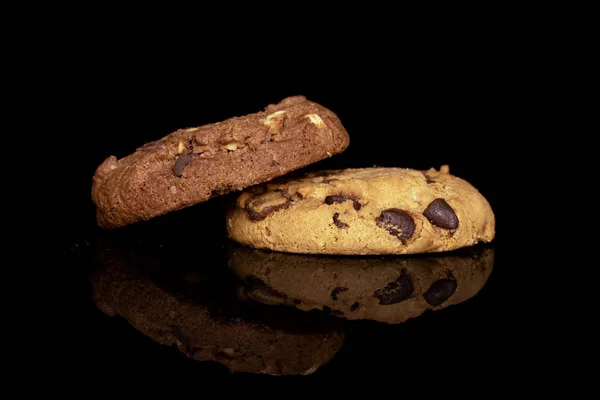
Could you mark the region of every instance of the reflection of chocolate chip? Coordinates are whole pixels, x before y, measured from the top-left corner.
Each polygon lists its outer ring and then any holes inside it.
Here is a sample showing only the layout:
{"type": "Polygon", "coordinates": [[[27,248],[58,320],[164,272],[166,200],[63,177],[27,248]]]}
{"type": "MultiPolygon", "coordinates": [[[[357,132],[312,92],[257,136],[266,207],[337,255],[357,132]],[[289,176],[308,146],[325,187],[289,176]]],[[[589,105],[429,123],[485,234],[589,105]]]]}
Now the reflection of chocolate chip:
{"type": "Polygon", "coordinates": [[[459,224],[458,218],[452,208],[444,199],[438,198],[431,202],[425,210],[424,209],[423,215],[433,224],[439,227],[446,229],[456,229],[459,224]]]}
{"type": "Polygon", "coordinates": [[[276,290],[257,277],[252,276],[246,279],[243,284],[243,288],[245,293],[250,296],[252,292],[257,292],[265,296],[272,298],[276,298],[285,300],[287,297],[286,295],[276,290]]]}
{"type": "Polygon", "coordinates": [[[175,338],[181,343],[184,348],[188,351],[191,349],[191,344],[187,336],[186,337],[179,326],[175,326],[173,327],[172,328],[172,333],[175,338]]]}
{"type": "Polygon", "coordinates": [[[191,153],[187,152],[180,155],[178,159],[176,161],[174,167],[174,172],[177,177],[181,177],[182,174],[186,166],[191,162],[192,158],[192,157],[191,153]]]}
{"type": "Polygon", "coordinates": [[[331,293],[331,296],[333,300],[337,300],[338,298],[338,294],[340,293],[348,290],[348,288],[344,287],[337,287],[333,289],[331,293]]]}
{"type": "Polygon", "coordinates": [[[415,224],[413,218],[407,212],[397,208],[391,208],[381,212],[380,216],[376,218],[376,222],[377,226],[386,229],[391,235],[395,236],[403,242],[403,243],[413,235],[415,228],[415,224]]]}
{"type": "Polygon", "coordinates": [[[333,221],[336,226],[341,229],[349,227],[349,225],[339,220],[339,213],[335,213],[333,216],[333,221]]]}
{"type": "Polygon", "coordinates": [[[435,306],[441,305],[445,301],[452,296],[455,291],[457,287],[457,282],[452,278],[447,278],[435,281],[423,296],[428,304],[435,306]]]}
{"type": "Polygon", "coordinates": [[[353,303],[350,309],[351,311],[355,311],[359,306],[359,302],[354,302],[356,303],[353,303]]]}
{"type": "Polygon", "coordinates": [[[264,199],[259,198],[256,200],[252,199],[246,203],[245,211],[249,218],[254,221],[259,221],[265,219],[269,215],[276,211],[288,208],[291,202],[291,200],[282,196],[281,197],[270,202],[273,204],[265,205],[268,201],[264,199]]]}
{"type": "Polygon", "coordinates": [[[355,210],[360,210],[361,206],[361,204],[355,199],[351,197],[343,195],[330,195],[325,198],[325,202],[327,205],[331,205],[335,203],[342,203],[348,200],[352,201],[353,202],[353,206],[355,210]]]}
{"type": "Polygon", "coordinates": [[[374,296],[379,299],[379,303],[382,305],[386,305],[395,304],[407,299],[412,295],[414,288],[412,280],[405,270],[403,270],[399,278],[388,284],[385,288],[375,291],[374,296]]]}
{"type": "Polygon", "coordinates": [[[323,306],[322,311],[326,313],[331,315],[338,316],[344,315],[344,313],[342,311],[338,310],[331,309],[331,308],[327,306],[323,306]]]}

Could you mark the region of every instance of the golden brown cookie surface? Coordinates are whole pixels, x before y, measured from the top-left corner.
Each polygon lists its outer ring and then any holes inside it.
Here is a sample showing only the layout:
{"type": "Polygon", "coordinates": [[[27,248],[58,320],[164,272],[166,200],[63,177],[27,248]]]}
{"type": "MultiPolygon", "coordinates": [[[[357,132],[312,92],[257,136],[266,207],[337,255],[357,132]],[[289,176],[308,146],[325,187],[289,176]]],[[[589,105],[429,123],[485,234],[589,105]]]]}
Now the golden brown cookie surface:
{"type": "Polygon", "coordinates": [[[433,169],[426,171],[398,168],[367,168],[317,172],[296,180],[269,183],[246,190],[239,197],[235,208],[230,209],[227,216],[227,227],[230,237],[240,243],[254,247],[284,252],[318,254],[407,254],[448,251],[492,240],[495,235],[495,216],[487,200],[468,182],[450,174],[448,166],[443,166],[440,171],[433,169]]]}

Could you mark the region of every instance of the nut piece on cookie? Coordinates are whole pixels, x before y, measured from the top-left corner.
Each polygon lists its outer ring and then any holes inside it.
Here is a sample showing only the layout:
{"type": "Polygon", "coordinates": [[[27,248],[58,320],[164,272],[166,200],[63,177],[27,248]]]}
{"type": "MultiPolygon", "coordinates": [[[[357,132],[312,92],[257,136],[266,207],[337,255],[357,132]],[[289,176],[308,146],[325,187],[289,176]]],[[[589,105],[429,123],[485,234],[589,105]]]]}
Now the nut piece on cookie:
{"type": "Polygon", "coordinates": [[[280,133],[281,129],[286,118],[286,111],[284,110],[274,112],[266,117],[263,123],[269,127],[267,133],[272,134],[276,134],[280,133]]]}
{"type": "Polygon", "coordinates": [[[325,126],[324,122],[318,114],[309,114],[305,117],[309,119],[311,123],[315,124],[317,127],[321,128],[325,126]]]}

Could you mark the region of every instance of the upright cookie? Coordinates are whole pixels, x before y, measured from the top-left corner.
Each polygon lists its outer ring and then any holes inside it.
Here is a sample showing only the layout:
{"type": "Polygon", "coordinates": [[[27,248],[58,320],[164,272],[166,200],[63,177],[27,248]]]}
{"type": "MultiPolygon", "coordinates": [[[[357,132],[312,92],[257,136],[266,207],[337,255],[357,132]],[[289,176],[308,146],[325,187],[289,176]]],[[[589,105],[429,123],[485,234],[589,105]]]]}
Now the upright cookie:
{"type": "Polygon", "coordinates": [[[129,248],[122,253],[110,245],[99,245],[97,260],[99,266],[92,275],[93,297],[99,309],[110,316],[119,315],[126,319],[134,328],[160,344],[174,346],[188,357],[200,361],[213,361],[224,365],[232,372],[245,372],[278,375],[311,374],[334,357],[343,345],[344,333],[340,324],[332,317],[325,318],[319,313],[310,315],[291,309],[280,309],[239,301],[235,295],[234,279],[231,283],[231,297],[221,286],[222,281],[198,271],[175,270],[160,260],[129,254],[129,248]]]}
{"type": "Polygon", "coordinates": [[[478,190],[466,181],[450,174],[448,166],[443,166],[439,172],[433,168],[427,171],[396,168],[375,168],[353,169],[312,173],[301,179],[269,183],[248,189],[240,195],[235,206],[228,210],[227,229],[231,238],[245,245],[284,252],[319,254],[406,254],[447,251],[493,240],[495,233],[495,216],[488,202],[478,190]]]}
{"type": "Polygon", "coordinates": [[[236,246],[230,250],[229,265],[242,282],[239,288],[240,297],[271,305],[286,304],[305,311],[319,309],[336,316],[352,320],[369,319],[392,324],[400,323],[420,315],[428,310],[439,310],[465,301],[477,294],[485,284],[493,268],[494,254],[493,248],[475,247],[434,256],[390,257],[385,258],[313,256],[271,252],[236,246]]]}
{"type": "Polygon", "coordinates": [[[114,228],[145,220],[204,201],[221,194],[239,190],[263,182],[331,156],[344,150],[349,145],[349,137],[338,117],[331,111],[300,96],[286,98],[278,104],[270,105],[264,111],[203,126],[178,130],[155,142],[146,144],[130,155],[119,160],[114,156],[107,158],[97,169],[93,178],[92,197],[97,209],[97,221],[101,228],[114,228]]]}

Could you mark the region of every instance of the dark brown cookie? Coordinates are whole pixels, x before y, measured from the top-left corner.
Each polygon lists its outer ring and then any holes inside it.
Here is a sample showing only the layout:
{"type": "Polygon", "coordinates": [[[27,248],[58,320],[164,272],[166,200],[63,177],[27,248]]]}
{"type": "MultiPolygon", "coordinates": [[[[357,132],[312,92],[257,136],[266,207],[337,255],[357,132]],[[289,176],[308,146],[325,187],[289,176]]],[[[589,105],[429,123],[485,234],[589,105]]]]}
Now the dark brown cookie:
{"type": "Polygon", "coordinates": [[[427,310],[437,310],[463,302],[472,297],[483,287],[492,270],[494,254],[492,247],[475,247],[441,255],[406,257],[373,258],[369,257],[337,257],[290,254],[263,251],[234,245],[230,250],[229,266],[242,282],[238,293],[243,300],[249,298],[270,305],[282,304],[290,305],[305,311],[316,309],[322,310],[332,315],[349,319],[370,319],[388,323],[400,323],[420,315],[427,310]]]}
{"type": "Polygon", "coordinates": [[[199,127],[178,130],[159,140],[140,147],[136,152],[119,160],[114,156],[107,158],[97,169],[93,178],[92,197],[97,209],[98,225],[103,228],[114,228],[148,219],[204,201],[218,195],[242,189],[274,178],[341,152],[349,145],[349,137],[338,117],[331,111],[300,96],[286,98],[278,104],[270,105],[264,111],[199,127]]]}
{"type": "MultiPolygon", "coordinates": [[[[230,280],[229,291],[224,289],[222,281],[213,277],[207,272],[182,268],[151,257],[130,254],[130,249],[121,252],[111,244],[98,246],[97,257],[98,267],[92,275],[93,297],[99,309],[110,316],[119,315],[126,319],[133,327],[160,344],[173,345],[188,357],[201,361],[213,361],[224,365],[232,372],[248,372],[274,375],[311,374],[334,357],[343,345],[344,333],[339,320],[318,313],[310,315],[293,309],[270,307],[261,304],[240,301],[235,294],[235,278],[230,280]]],[[[264,287],[259,289],[270,295],[278,295],[264,287]]]]}

